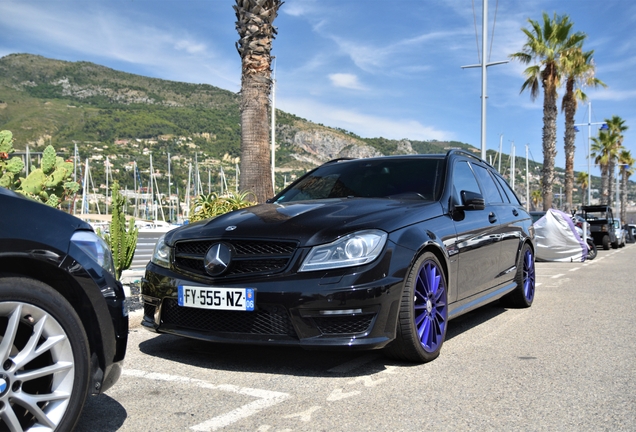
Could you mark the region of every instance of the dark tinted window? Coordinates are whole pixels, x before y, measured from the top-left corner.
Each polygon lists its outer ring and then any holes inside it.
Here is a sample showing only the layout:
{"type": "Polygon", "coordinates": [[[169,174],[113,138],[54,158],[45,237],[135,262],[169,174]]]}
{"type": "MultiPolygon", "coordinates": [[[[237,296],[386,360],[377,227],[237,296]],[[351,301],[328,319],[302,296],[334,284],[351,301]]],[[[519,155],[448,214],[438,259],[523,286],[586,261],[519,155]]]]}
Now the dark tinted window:
{"type": "Polygon", "coordinates": [[[503,190],[505,194],[511,203],[519,205],[521,205],[521,204],[516,195],[513,191],[511,187],[500,177],[499,176],[495,176],[496,179],[503,190]]]}
{"type": "Polygon", "coordinates": [[[465,161],[459,161],[455,163],[453,173],[453,183],[454,191],[453,189],[454,198],[456,203],[462,203],[460,195],[462,191],[474,192],[475,193],[482,194],[474,174],[468,163],[465,161]]]}
{"type": "Polygon", "coordinates": [[[281,193],[275,201],[280,203],[285,202],[319,199],[350,197],[417,199],[436,200],[441,186],[440,182],[442,159],[363,159],[329,164],[322,166],[281,193]]]}
{"type": "Polygon", "coordinates": [[[484,197],[487,203],[502,203],[503,201],[500,193],[493,178],[491,176],[487,169],[481,166],[476,164],[472,164],[475,172],[476,173],[484,192],[484,197]]]}

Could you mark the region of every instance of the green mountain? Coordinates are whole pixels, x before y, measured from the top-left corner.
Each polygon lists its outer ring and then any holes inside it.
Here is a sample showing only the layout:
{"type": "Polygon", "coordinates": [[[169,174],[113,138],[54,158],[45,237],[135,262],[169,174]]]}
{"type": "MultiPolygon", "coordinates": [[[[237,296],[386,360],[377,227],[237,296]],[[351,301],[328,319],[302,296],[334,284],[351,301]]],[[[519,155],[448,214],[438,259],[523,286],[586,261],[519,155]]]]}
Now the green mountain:
{"type": "MultiPolygon", "coordinates": [[[[131,190],[135,183],[148,186],[150,181],[150,157],[153,157],[153,177],[161,193],[168,192],[168,154],[172,179],[172,193],[178,188],[182,197],[189,183],[192,193],[213,191],[220,192],[222,187],[233,190],[240,153],[240,128],[239,95],[210,85],[175,82],[126,73],[88,62],[68,62],[27,54],[13,54],[0,58],[0,129],[12,130],[15,140],[14,147],[19,151],[28,151],[36,156],[50,143],[63,157],[72,158],[77,146],[79,165],[78,178],[82,179],[85,163],[89,160],[92,187],[99,193],[105,193],[107,158],[109,181],[116,180],[131,190]],[[133,163],[140,169],[134,177],[133,163]]],[[[362,138],[341,128],[332,128],[277,110],[276,115],[276,185],[278,190],[305,171],[331,159],[342,157],[366,157],[379,155],[444,152],[449,148],[461,148],[478,153],[478,149],[468,144],[457,142],[394,140],[382,138],[362,138]]],[[[522,158],[517,158],[517,184],[523,186],[525,163],[522,158]]],[[[540,164],[531,161],[531,172],[540,175],[540,164]]],[[[508,155],[503,155],[503,167],[509,167],[508,155]]],[[[495,159],[496,153],[489,150],[488,157],[495,159]]]]}
{"type": "MultiPolygon", "coordinates": [[[[151,153],[156,176],[167,173],[167,154],[171,155],[171,171],[178,186],[185,189],[191,165],[199,169],[202,184],[222,182],[220,167],[224,167],[225,180],[233,183],[234,169],[240,155],[240,128],[239,95],[210,85],[175,82],[125,73],[88,62],[66,62],[28,54],[11,54],[0,59],[0,128],[13,131],[16,150],[42,151],[45,145],[52,144],[61,155],[71,158],[77,145],[80,161],[90,160],[91,174],[98,189],[105,184],[105,161],[108,156],[111,176],[129,187],[133,184],[131,165],[134,160],[143,172],[139,180],[144,184],[143,173],[148,172],[151,153]]],[[[332,128],[277,110],[276,141],[277,187],[308,169],[336,157],[361,157],[386,154],[423,153],[440,152],[451,146],[477,151],[474,147],[464,143],[452,142],[392,140],[382,138],[364,139],[342,129],[332,128]]]]}

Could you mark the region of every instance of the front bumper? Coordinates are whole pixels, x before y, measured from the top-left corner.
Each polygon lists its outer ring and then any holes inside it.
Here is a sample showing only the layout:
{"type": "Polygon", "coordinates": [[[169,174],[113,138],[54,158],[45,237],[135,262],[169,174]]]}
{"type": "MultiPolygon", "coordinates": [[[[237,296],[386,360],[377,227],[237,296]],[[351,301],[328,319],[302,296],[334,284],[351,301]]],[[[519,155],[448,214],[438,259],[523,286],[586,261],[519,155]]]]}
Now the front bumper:
{"type": "Polygon", "coordinates": [[[376,263],[359,268],[323,272],[289,273],[256,279],[209,284],[194,281],[172,271],[149,263],[141,286],[144,308],[143,326],[150,330],[214,342],[272,345],[297,345],[307,349],[332,347],[371,349],[382,348],[394,339],[405,271],[412,258],[412,251],[397,248],[379,259],[376,263]],[[177,306],[177,289],[178,285],[221,286],[227,288],[256,288],[256,309],[252,312],[213,310],[177,306]],[[391,262],[402,262],[404,267],[392,268],[391,262]],[[401,260],[390,259],[400,254],[404,254],[401,260]]]}

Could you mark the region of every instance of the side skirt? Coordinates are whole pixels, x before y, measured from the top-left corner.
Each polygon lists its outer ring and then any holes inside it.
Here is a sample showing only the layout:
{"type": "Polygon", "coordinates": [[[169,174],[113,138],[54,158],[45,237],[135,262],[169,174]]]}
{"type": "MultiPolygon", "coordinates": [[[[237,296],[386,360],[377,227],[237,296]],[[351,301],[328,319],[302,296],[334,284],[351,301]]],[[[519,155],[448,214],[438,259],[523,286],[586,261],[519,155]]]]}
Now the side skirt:
{"type": "Polygon", "coordinates": [[[490,303],[502,297],[515,289],[517,285],[513,280],[511,282],[499,287],[485,293],[481,293],[451,305],[449,309],[448,319],[450,320],[478,308],[490,303]]]}

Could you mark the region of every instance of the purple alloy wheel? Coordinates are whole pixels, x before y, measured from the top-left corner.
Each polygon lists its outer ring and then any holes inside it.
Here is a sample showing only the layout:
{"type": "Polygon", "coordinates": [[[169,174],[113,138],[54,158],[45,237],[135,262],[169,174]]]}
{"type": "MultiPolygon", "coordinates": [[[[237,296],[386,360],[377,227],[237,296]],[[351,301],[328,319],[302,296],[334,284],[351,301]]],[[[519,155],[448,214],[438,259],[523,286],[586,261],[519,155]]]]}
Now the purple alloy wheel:
{"type": "Polygon", "coordinates": [[[529,249],[524,253],[523,268],[523,274],[524,294],[527,301],[530,302],[533,300],[535,292],[535,266],[532,253],[529,249]]]}
{"type": "Polygon", "coordinates": [[[440,268],[434,261],[426,261],[420,268],[417,278],[414,290],[414,308],[415,324],[420,342],[423,348],[427,352],[432,353],[440,348],[444,340],[447,321],[447,295],[445,285],[440,268]]]}

